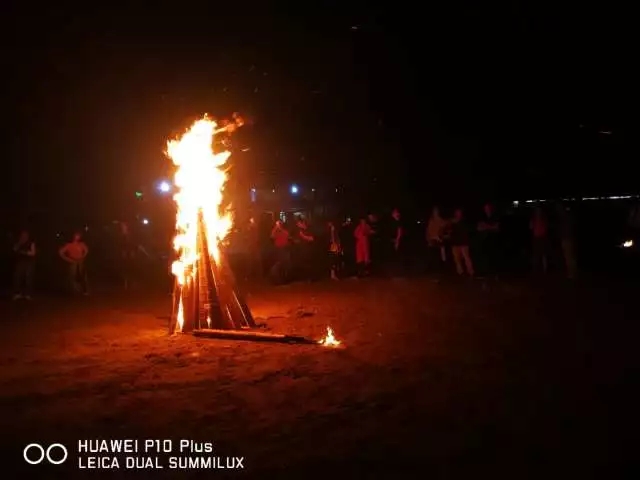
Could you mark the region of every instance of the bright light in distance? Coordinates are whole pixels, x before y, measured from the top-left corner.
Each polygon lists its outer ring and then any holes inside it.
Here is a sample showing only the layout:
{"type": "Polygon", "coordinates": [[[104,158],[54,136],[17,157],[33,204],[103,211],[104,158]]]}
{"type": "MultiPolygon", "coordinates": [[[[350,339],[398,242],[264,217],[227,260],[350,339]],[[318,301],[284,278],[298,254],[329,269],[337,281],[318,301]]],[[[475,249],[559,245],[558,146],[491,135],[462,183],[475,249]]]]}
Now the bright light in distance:
{"type": "Polygon", "coordinates": [[[294,185],[291,186],[290,190],[292,194],[296,194],[300,191],[299,190],[298,186],[294,184],[294,185]]]}
{"type": "Polygon", "coordinates": [[[163,193],[168,193],[171,189],[171,185],[166,181],[162,181],[158,186],[158,190],[163,193]]]}
{"type": "Polygon", "coordinates": [[[148,225],[149,224],[149,220],[145,218],[145,219],[142,220],[142,222],[144,225],[148,225]]]}
{"type": "Polygon", "coordinates": [[[633,240],[626,240],[622,245],[623,248],[631,248],[633,245],[633,240]]]}

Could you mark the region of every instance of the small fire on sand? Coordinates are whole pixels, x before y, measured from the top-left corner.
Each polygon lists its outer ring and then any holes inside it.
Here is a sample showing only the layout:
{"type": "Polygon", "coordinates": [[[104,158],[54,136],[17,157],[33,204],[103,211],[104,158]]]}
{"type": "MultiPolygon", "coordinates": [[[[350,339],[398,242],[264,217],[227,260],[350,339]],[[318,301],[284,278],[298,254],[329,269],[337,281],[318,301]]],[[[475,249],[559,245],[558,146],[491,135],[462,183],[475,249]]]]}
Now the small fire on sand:
{"type": "MultiPolygon", "coordinates": [[[[174,248],[179,256],[172,266],[172,272],[178,283],[182,287],[195,281],[197,260],[199,255],[197,237],[199,217],[202,213],[207,236],[211,240],[209,245],[210,255],[218,262],[220,255],[220,244],[226,237],[232,226],[232,217],[228,206],[223,210],[223,193],[227,179],[226,164],[232,152],[226,151],[215,153],[212,146],[214,136],[226,129],[219,129],[216,122],[206,116],[196,122],[178,139],[168,141],[167,154],[177,168],[174,180],[178,192],[173,196],[177,206],[176,236],[174,240],[174,248]]],[[[183,299],[181,294],[177,316],[178,330],[182,331],[184,323],[184,312],[183,299]]]]}
{"type": "Polygon", "coordinates": [[[338,340],[337,340],[331,327],[327,327],[327,333],[324,338],[317,342],[321,345],[328,347],[336,347],[340,346],[342,342],[338,340]]]}

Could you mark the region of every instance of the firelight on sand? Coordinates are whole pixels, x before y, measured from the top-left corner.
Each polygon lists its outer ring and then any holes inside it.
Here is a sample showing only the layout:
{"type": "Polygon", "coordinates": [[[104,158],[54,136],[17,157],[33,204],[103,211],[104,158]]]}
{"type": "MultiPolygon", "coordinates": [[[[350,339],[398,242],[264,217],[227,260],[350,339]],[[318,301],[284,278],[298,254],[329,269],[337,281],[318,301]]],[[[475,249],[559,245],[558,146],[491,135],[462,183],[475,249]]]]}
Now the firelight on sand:
{"type": "Polygon", "coordinates": [[[320,345],[330,347],[335,347],[340,346],[342,342],[336,339],[334,335],[334,333],[331,327],[327,327],[327,333],[325,337],[318,342],[320,345]]]}
{"type": "MultiPolygon", "coordinates": [[[[231,153],[227,151],[214,153],[212,145],[214,135],[227,130],[217,128],[217,123],[206,116],[196,122],[179,138],[168,142],[167,154],[177,168],[174,179],[177,192],[174,196],[177,208],[176,231],[174,246],[179,258],[172,264],[172,272],[181,287],[195,281],[196,263],[198,258],[197,239],[199,216],[202,215],[209,244],[209,253],[217,263],[220,257],[220,244],[226,237],[232,226],[232,217],[229,208],[223,209],[223,195],[227,176],[225,168],[231,153]]],[[[184,324],[183,299],[180,297],[177,320],[180,331],[184,324]]]]}

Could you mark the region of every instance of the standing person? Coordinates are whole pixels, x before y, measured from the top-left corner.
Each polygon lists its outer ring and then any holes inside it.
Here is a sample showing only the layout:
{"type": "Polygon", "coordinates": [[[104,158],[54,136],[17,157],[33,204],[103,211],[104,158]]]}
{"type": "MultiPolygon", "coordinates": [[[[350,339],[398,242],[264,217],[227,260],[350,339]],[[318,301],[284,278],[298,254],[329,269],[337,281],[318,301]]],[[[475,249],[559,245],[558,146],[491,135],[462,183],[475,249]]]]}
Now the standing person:
{"type": "Polygon", "coordinates": [[[290,235],[288,231],[284,226],[283,221],[277,220],[271,232],[271,238],[272,238],[275,250],[275,261],[270,270],[270,277],[277,283],[284,283],[288,282],[290,278],[291,268],[290,239],[290,235]]]}
{"type": "Polygon", "coordinates": [[[392,254],[392,269],[395,275],[403,275],[406,271],[406,230],[399,210],[397,208],[392,211],[392,218],[390,232],[391,236],[392,254]]]}
{"type": "Polygon", "coordinates": [[[370,273],[377,273],[379,269],[379,265],[382,259],[381,236],[380,227],[378,217],[374,214],[368,214],[367,221],[371,228],[370,243],[370,273]]]}
{"type": "Polygon", "coordinates": [[[88,282],[85,263],[89,250],[87,246],[82,239],[82,235],[77,231],[73,236],[72,241],[64,245],[59,251],[60,257],[69,264],[69,279],[71,291],[75,293],[81,292],[84,296],[88,295],[88,282]]]}
{"type": "Polygon", "coordinates": [[[574,280],[577,276],[577,265],[575,253],[574,231],[573,220],[571,213],[562,203],[557,203],[556,207],[557,215],[557,223],[561,246],[562,251],[565,263],[567,277],[574,280]]]}
{"type": "Polygon", "coordinates": [[[139,286],[142,276],[142,265],[141,260],[144,258],[150,259],[152,255],[143,247],[132,233],[128,223],[124,222],[120,222],[120,251],[121,273],[124,289],[128,290],[133,287],[139,286]]]}
{"type": "Polygon", "coordinates": [[[334,222],[330,221],[328,222],[329,244],[330,274],[330,278],[333,280],[340,280],[338,275],[340,268],[340,257],[341,253],[340,240],[334,222]]]}
{"type": "Polygon", "coordinates": [[[358,276],[366,276],[369,272],[369,266],[371,261],[370,256],[370,238],[372,234],[372,230],[365,218],[361,218],[354,232],[354,236],[356,240],[355,244],[357,272],[358,276]]]}
{"type": "Polygon", "coordinates": [[[296,261],[296,265],[301,279],[307,281],[311,281],[315,280],[316,276],[317,261],[315,257],[315,237],[311,232],[306,221],[301,216],[296,222],[296,228],[294,236],[294,240],[297,250],[296,261]]]}
{"type": "Polygon", "coordinates": [[[431,270],[442,271],[442,268],[447,259],[446,250],[444,239],[447,223],[441,216],[439,209],[436,205],[433,209],[427,224],[426,235],[428,250],[428,264],[431,270]]]}
{"type": "Polygon", "coordinates": [[[347,217],[340,230],[339,233],[340,242],[342,250],[343,270],[343,275],[346,277],[353,277],[356,273],[356,267],[355,263],[356,255],[355,237],[354,234],[355,228],[350,217],[347,217]]]}
{"type": "Polygon", "coordinates": [[[23,230],[20,234],[17,242],[13,248],[15,258],[13,286],[14,286],[13,300],[23,299],[30,300],[31,298],[33,286],[33,278],[35,267],[36,248],[35,243],[31,238],[28,230],[23,230]]]}
{"type": "Polygon", "coordinates": [[[530,228],[532,235],[532,260],[534,273],[540,271],[546,274],[548,267],[548,223],[545,215],[543,211],[540,207],[535,207],[532,218],[530,222],[530,228]]]}
{"type": "Polygon", "coordinates": [[[135,268],[137,248],[136,244],[133,240],[129,226],[126,222],[120,222],[120,237],[119,235],[121,277],[123,282],[123,286],[125,290],[128,290],[131,286],[132,281],[135,274],[135,268]]]}
{"type": "Polygon", "coordinates": [[[451,236],[452,252],[456,268],[458,275],[464,275],[466,268],[466,273],[472,278],[475,274],[470,252],[470,241],[469,228],[463,214],[462,209],[458,208],[455,211],[451,226],[451,236]]]}
{"type": "MultiPolygon", "coordinates": [[[[530,241],[531,233],[528,229],[529,225],[526,220],[521,221],[519,211],[512,205],[501,217],[501,244],[503,272],[507,273],[507,266],[509,273],[515,273],[522,265],[522,255],[524,250],[522,247],[530,241]]],[[[529,261],[531,257],[527,256],[525,262],[529,261]]]]}
{"type": "Polygon", "coordinates": [[[500,269],[500,260],[502,254],[500,240],[501,226],[500,221],[495,212],[494,206],[490,203],[485,203],[483,210],[483,214],[478,224],[478,231],[480,234],[480,244],[482,264],[482,270],[481,274],[497,276],[500,269]]]}

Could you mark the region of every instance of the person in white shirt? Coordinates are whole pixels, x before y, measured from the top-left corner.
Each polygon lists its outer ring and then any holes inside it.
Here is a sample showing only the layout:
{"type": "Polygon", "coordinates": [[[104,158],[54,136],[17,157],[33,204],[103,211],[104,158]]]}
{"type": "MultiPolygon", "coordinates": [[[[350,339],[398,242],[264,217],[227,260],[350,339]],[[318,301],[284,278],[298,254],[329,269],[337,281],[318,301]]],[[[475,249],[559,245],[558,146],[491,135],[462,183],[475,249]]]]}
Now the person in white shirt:
{"type": "Polygon", "coordinates": [[[447,261],[446,249],[444,241],[446,233],[447,221],[441,217],[440,212],[438,207],[434,207],[431,215],[428,221],[426,232],[426,238],[429,251],[428,255],[430,267],[435,268],[436,265],[442,266],[447,261]],[[440,262],[436,262],[435,259],[439,257],[440,262]]]}

